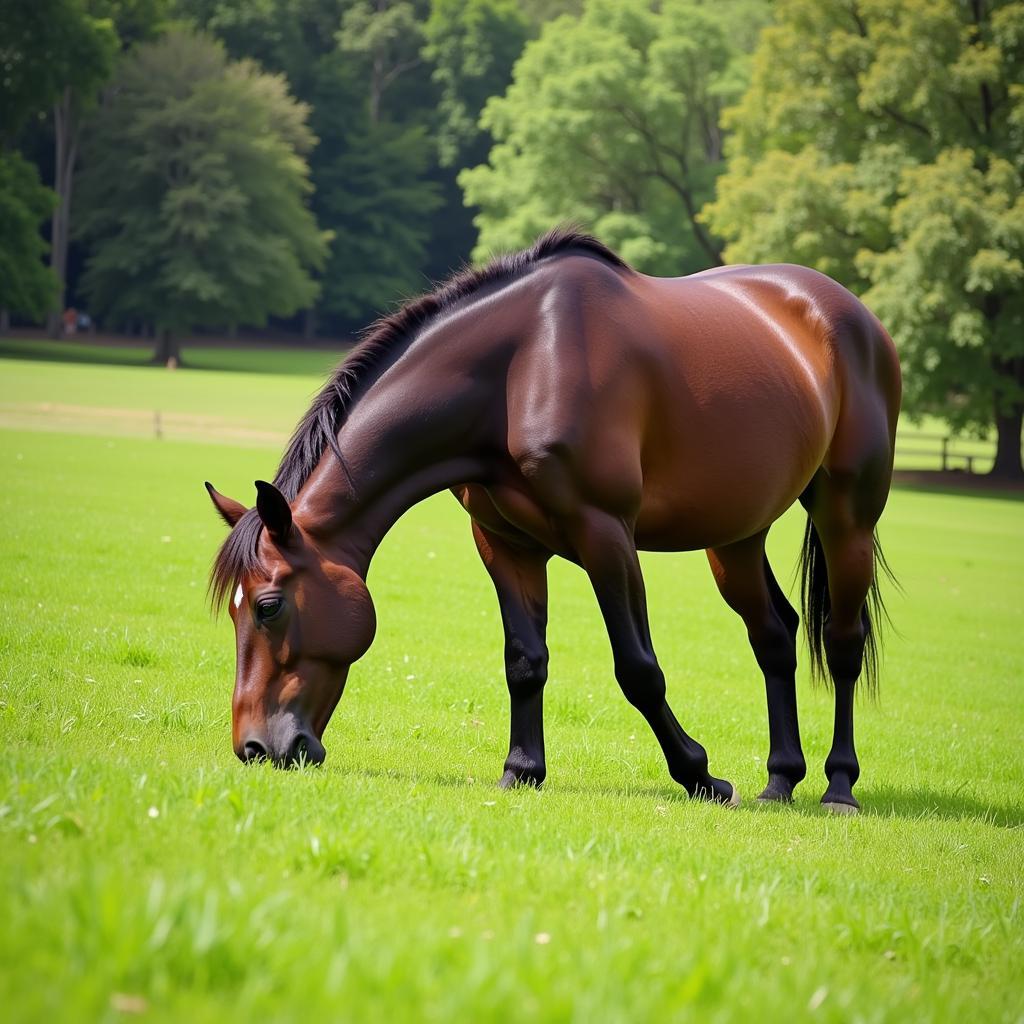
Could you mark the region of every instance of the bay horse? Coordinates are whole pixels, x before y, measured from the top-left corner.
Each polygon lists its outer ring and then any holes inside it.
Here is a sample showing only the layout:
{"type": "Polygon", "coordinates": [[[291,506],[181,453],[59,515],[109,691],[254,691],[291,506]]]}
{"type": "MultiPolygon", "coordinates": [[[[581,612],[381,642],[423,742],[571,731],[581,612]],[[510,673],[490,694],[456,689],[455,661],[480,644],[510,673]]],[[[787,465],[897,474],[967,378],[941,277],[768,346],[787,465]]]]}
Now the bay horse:
{"type": "Polygon", "coordinates": [[[215,608],[228,603],[236,634],[237,664],[232,709],[234,750],[243,761],[269,759],[279,766],[324,760],[322,737],[353,664],[373,642],[376,614],[365,582],[373,553],[394,523],[414,502],[450,488],[469,514],[477,549],[496,590],[505,637],[504,660],[511,706],[510,745],[500,785],[541,784],[546,774],[541,703],[548,665],[546,564],[554,554],[576,563],[588,573],[610,639],[615,675],[626,699],[642,713],[663,749],[670,775],[690,796],[735,805],[740,799],[731,783],[710,775],[706,750],[683,730],[666,701],[666,683],[652,644],[638,550],[705,550],[722,597],[742,619],[766,686],[770,747],[763,800],[788,801],[806,772],[799,731],[795,685],[797,617],[764,556],[771,524],[798,499],[809,514],[802,553],[803,603],[813,671],[834,685],[835,719],[823,804],[836,812],[853,812],[859,767],[854,745],[854,688],[864,666],[869,685],[875,680],[880,552],[875,530],[889,491],[901,384],[897,352],[882,325],[853,294],[816,270],[786,265],[723,267],[672,280],[642,275],[592,236],[560,227],[523,251],[464,272],[377,322],[327,382],[296,429],[272,483],[258,481],[254,509],[206,488],[231,531],[217,554],[210,581],[215,608]]]}

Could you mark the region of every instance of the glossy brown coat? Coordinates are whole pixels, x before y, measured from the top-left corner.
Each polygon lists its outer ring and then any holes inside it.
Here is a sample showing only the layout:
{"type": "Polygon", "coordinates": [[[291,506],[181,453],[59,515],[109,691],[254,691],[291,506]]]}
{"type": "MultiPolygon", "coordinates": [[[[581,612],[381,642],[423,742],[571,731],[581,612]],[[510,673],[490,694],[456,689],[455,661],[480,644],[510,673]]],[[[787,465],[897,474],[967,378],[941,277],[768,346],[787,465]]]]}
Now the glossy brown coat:
{"type": "Polygon", "coordinates": [[[835,809],[856,808],[851,699],[866,644],[874,639],[866,603],[874,587],[875,527],[888,493],[901,380],[895,351],[883,327],[853,295],[820,273],[794,266],[728,267],[674,280],[636,274],[595,240],[569,230],[546,235],[529,251],[460,277],[380,323],[335,375],[299,427],[273,485],[262,484],[256,513],[210,491],[222,515],[234,528],[215,565],[214,589],[223,599],[241,585],[241,605],[233,610],[238,648],[233,740],[240,757],[323,758],[321,738],[350,666],[373,640],[373,612],[365,581],[372,554],[389,528],[416,500],[450,487],[471,515],[475,540],[496,588],[506,636],[506,666],[513,711],[504,785],[544,779],[542,692],[547,672],[545,563],[554,553],[580,564],[590,576],[608,629],[619,684],[659,738],[672,776],[692,794],[728,802],[737,800],[732,785],[709,774],[705,751],[679,727],[665,700],[665,683],[651,644],[638,550],[706,550],[724,599],[741,615],[766,680],[771,743],[765,799],[788,799],[805,770],[797,723],[794,681],[796,617],[763,556],[768,527],[798,498],[808,507],[805,608],[818,668],[826,666],[836,688],[836,729],[824,801],[835,809]]]}

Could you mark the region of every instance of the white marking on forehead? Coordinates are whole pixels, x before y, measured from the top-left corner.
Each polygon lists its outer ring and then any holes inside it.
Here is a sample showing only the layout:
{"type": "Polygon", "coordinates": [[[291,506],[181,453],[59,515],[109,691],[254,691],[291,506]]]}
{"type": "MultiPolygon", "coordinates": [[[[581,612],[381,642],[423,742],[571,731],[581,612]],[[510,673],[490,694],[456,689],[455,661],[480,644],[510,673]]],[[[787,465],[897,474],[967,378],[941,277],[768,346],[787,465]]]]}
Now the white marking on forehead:
{"type": "Polygon", "coordinates": [[[239,608],[242,601],[243,596],[243,592],[241,584],[239,584],[236,590],[234,597],[234,606],[236,609],[239,608]]]}

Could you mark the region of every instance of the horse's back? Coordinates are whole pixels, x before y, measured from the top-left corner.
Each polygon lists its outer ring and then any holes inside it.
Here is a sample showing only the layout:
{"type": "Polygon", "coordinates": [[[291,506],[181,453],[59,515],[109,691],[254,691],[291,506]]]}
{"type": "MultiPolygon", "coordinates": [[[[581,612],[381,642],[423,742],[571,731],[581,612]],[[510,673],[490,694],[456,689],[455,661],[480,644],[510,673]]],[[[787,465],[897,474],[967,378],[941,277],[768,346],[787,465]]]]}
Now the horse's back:
{"type": "Polygon", "coordinates": [[[875,363],[889,361],[872,336],[876,322],[853,295],[821,273],[787,265],[718,268],[685,278],[664,279],[616,270],[589,259],[567,260],[550,270],[538,335],[526,353],[522,408],[528,410],[518,434],[545,451],[557,446],[573,450],[585,486],[592,492],[607,492],[618,508],[635,503],[637,543],[646,548],[675,549],[705,547],[742,538],[769,524],[796,499],[825,460],[844,415],[844,395],[870,396],[875,363]]]}

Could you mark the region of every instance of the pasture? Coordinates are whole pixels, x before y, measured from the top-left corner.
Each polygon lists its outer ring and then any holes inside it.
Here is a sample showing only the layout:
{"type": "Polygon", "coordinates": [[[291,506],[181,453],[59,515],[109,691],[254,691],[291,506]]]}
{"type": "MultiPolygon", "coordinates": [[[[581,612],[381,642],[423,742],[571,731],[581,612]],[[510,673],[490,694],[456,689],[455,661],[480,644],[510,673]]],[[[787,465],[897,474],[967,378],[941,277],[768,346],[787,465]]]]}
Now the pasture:
{"type": "MultiPolygon", "coordinates": [[[[542,791],[497,791],[508,728],[497,606],[459,506],[444,494],[412,510],[385,541],[368,578],[379,616],[377,642],[355,669],[325,737],[324,766],[287,772],[239,765],[230,750],[231,624],[212,620],[204,600],[209,561],[223,533],[201,481],[250,502],[254,478],[271,476],[285,438],[334,355],[258,352],[195,355],[199,368],[171,373],[48,347],[49,360],[26,359],[32,347],[5,342],[0,361],[0,565],[0,916],[0,1005],[8,1021],[299,1019],[464,1021],[1021,1021],[1023,1013],[1024,892],[1024,504],[1007,498],[894,490],[879,532],[905,592],[885,592],[898,632],[888,636],[879,703],[858,701],[859,818],[832,818],[819,808],[832,699],[801,676],[799,697],[809,773],[792,807],[757,806],[768,742],[762,684],[740,622],[719,599],[702,553],[644,558],[654,635],[678,718],[709,749],[712,771],[733,781],[746,799],[738,810],[689,803],[669,778],[653,736],[617,690],[599,614],[582,573],[563,562],[551,566],[551,678],[545,698],[549,781],[542,791]]],[[[769,550],[780,581],[791,582],[803,520],[792,512],[773,530],[769,550]]]]}

